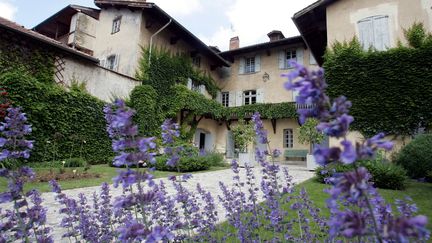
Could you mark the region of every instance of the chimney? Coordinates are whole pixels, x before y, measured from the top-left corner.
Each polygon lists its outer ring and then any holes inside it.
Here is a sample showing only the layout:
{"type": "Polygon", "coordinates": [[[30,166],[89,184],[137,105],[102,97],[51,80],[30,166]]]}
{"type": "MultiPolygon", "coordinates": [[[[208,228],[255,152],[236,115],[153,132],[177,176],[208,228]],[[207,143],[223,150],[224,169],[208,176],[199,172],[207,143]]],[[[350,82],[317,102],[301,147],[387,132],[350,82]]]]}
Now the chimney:
{"type": "Polygon", "coordinates": [[[271,32],[267,34],[270,40],[270,42],[273,42],[279,40],[286,38],[285,37],[281,31],[277,30],[275,30],[271,31],[271,32]]]}
{"type": "Polygon", "coordinates": [[[239,37],[237,36],[230,39],[229,47],[229,51],[230,50],[238,49],[240,46],[239,37]]]}

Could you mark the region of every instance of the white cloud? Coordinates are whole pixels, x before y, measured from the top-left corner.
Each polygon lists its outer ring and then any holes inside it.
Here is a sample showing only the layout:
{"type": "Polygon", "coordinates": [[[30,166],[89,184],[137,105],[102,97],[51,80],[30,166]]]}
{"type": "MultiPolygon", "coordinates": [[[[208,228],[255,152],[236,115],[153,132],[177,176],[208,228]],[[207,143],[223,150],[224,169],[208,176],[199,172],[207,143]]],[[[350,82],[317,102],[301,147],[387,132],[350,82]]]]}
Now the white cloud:
{"type": "Polygon", "coordinates": [[[202,10],[202,5],[200,1],[201,0],[155,0],[151,2],[155,3],[170,15],[173,15],[173,17],[182,16],[188,15],[196,12],[202,10]]]}
{"type": "Polygon", "coordinates": [[[267,33],[273,30],[281,30],[284,34],[287,37],[299,34],[291,19],[294,13],[314,2],[315,0],[292,1],[282,0],[268,0],[264,2],[260,0],[235,0],[227,9],[225,13],[232,26],[222,26],[212,36],[204,36],[202,37],[205,42],[210,45],[215,45],[219,46],[221,50],[228,50],[229,39],[234,36],[239,36],[240,40],[240,46],[244,46],[268,41],[267,33]]]}
{"type": "Polygon", "coordinates": [[[9,2],[0,0],[0,16],[7,19],[12,20],[13,20],[16,12],[17,12],[17,8],[10,3],[9,2]]]}

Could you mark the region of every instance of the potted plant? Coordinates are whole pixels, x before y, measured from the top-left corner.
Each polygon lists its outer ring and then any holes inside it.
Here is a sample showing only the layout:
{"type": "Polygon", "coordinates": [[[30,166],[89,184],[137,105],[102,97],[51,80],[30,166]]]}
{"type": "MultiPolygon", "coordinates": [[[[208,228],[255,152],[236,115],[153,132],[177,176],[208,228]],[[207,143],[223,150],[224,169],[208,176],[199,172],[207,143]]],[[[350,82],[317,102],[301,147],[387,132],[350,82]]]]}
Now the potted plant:
{"type": "Polygon", "coordinates": [[[314,170],[319,166],[316,162],[314,157],[312,153],[313,151],[313,145],[321,143],[324,139],[325,137],[323,133],[319,132],[316,128],[317,124],[318,126],[319,121],[315,119],[310,118],[306,120],[306,121],[299,129],[299,142],[303,144],[309,144],[309,152],[306,159],[307,167],[308,170],[314,170]]]}
{"type": "Polygon", "coordinates": [[[238,161],[240,165],[248,164],[249,166],[253,167],[255,164],[253,157],[253,152],[248,150],[249,146],[254,142],[255,136],[254,128],[252,123],[247,124],[244,120],[239,120],[237,125],[233,126],[231,129],[232,132],[235,145],[238,150],[239,157],[239,161],[238,161]]]}

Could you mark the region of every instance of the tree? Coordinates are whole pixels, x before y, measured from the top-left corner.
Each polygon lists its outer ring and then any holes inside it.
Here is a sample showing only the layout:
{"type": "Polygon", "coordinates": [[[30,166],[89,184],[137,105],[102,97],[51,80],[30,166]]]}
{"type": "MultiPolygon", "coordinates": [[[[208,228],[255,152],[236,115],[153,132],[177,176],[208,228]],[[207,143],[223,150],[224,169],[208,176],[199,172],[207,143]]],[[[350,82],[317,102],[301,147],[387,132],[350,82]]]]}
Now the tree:
{"type": "Polygon", "coordinates": [[[308,144],[310,145],[310,149],[309,150],[311,154],[313,149],[313,144],[317,144],[321,143],[324,139],[325,137],[323,133],[319,132],[316,128],[316,127],[319,123],[319,121],[315,119],[311,118],[310,118],[306,120],[306,121],[299,129],[299,136],[298,138],[300,143],[304,144],[308,144]]]}
{"type": "Polygon", "coordinates": [[[238,121],[238,124],[232,127],[231,130],[233,134],[233,137],[235,145],[239,148],[240,152],[246,152],[249,145],[254,141],[255,137],[255,133],[254,128],[252,123],[247,123],[243,120],[242,119],[238,121]]]}

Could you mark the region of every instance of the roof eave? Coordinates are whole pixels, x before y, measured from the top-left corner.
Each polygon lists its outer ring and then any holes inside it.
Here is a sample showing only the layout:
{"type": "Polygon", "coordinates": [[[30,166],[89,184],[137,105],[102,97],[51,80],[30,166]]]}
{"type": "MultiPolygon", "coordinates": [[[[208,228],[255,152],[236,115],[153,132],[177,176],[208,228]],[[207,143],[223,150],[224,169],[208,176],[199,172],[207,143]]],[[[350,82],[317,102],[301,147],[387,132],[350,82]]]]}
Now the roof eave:
{"type": "Polygon", "coordinates": [[[97,63],[99,62],[99,59],[94,58],[78,51],[72,49],[68,47],[62,46],[61,44],[57,44],[41,38],[38,38],[28,33],[21,31],[18,30],[5,25],[2,25],[2,27],[8,30],[18,34],[23,35],[29,38],[34,39],[45,44],[59,49],[70,54],[78,56],[92,62],[97,63]]]}

